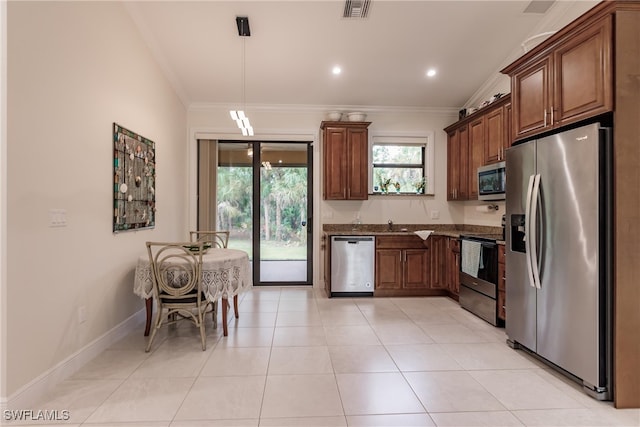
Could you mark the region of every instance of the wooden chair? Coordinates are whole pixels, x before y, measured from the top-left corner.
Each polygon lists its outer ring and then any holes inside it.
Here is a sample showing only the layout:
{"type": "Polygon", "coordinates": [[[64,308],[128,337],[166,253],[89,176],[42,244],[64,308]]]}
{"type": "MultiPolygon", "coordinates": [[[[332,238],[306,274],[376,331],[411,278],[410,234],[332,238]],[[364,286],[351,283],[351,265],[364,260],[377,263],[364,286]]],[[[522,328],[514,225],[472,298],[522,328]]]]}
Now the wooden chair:
{"type": "Polygon", "coordinates": [[[190,242],[180,243],[154,242],[146,242],[147,250],[152,270],[153,292],[157,307],[157,311],[152,333],[145,351],[149,352],[157,332],[163,324],[172,324],[182,320],[190,320],[199,328],[203,351],[206,350],[206,340],[204,316],[208,308],[213,305],[205,296],[202,287],[202,258],[204,243],[199,242],[197,251],[193,249],[194,244],[190,242]],[[191,249],[186,247],[190,245],[191,249]]]}
{"type": "MultiPolygon", "coordinates": [[[[211,243],[212,247],[227,248],[230,232],[228,231],[216,231],[196,230],[194,231],[190,231],[190,238],[192,242],[206,242],[211,243]]],[[[223,298],[223,307],[222,316],[224,333],[227,334],[227,313],[229,306],[228,300],[223,298]]],[[[234,313],[236,318],[239,318],[238,305],[238,296],[234,295],[233,301],[234,313]]],[[[215,319],[214,320],[214,327],[217,327],[217,301],[213,307],[215,319]]]]}

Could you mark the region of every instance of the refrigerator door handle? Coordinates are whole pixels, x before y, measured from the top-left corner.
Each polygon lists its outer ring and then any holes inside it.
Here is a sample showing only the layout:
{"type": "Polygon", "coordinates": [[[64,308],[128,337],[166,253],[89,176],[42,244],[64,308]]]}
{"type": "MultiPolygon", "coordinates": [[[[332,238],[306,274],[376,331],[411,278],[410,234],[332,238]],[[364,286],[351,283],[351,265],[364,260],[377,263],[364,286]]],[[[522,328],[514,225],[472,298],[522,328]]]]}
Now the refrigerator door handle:
{"type": "Polygon", "coordinates": [[[529,218],[530,226],[530,231],[531,233],[528,240],[531,250],[530,255],[533,279],[534,280],[534,284],[537,289],[541,289],[541,285],[539,271],[537,251],[536,243],[537,243],[537,225],[536,217],[537,219],[538,202],[540,191],[540,174],[535,174],[531,199],[531,209],[529,218]]]}
{"type": "Polygon", "coordinates": [[[529,284],[531,287],[535,287],[535,280],[533,274],[533,269],[531,255],[532,249],[531,245],[532,237],[530,221],[531,216],[531,207],[535,175],[530,175],[527,191],[525,211],[525,223],[524,225],[525,229],[524,234],[526,261],[527,269],[527,273],[529,280],[529,284]]]}

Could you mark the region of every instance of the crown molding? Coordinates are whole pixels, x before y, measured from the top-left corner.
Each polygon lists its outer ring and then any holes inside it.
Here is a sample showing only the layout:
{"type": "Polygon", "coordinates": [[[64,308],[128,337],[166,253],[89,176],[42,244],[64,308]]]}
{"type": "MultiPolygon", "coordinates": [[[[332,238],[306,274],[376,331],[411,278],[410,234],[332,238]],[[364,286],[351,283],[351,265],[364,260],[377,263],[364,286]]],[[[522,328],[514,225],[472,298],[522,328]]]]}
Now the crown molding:
{"type": "MultiPolygon", "coordinates": [[[[388,106],[337,105],[315,105],[293,104],[247,104],[244,110],[251,111],[285,113],[299,112],[318,113],[325,113],[331,111],[339,111],[343,112],[360,111],[367,113],[416,113],[436,115],[444,115],[448,116],[458,113],[459,107],[436,108],[428,107],[410,107],[388,106]]],[[[217,103],[192,103],[187,108],[188,112],[203,111],[227,111],[237,106],[237,104],[217,103]]]]}
{"type": "MultiPolygon", "coordinates": [[[[554,3],[544,17],[524,39],[523,43],[527,40],[538,35],[549,32],[556,32],[586,12],[597,4],[598,0],[562,0],[554,3]]],[[[502,63],[495,71],[480,87],[469,99],[464,105],[464,107],[477,106],[494,94],[494,89],[500,85],[500,81],[503,77],[500,71],[526,53],[521,43],[507,55],[502,63]]],[[[547,33],[546,37],[540,37],[536,39],[534,44],[529,44],[529,51],[536,45],[541,43],[552,35],[547,33]]]]}

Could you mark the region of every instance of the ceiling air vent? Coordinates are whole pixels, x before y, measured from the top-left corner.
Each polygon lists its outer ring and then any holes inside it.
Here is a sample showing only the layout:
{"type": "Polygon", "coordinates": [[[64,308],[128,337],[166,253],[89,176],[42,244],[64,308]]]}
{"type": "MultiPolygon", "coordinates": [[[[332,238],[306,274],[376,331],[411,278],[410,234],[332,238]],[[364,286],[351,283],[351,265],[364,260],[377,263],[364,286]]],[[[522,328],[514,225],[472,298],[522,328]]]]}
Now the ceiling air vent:
{"type": "Polygon", "coordinates": [[[371,0],[346,0],[343,15],[344,18],[365,18],[368,16],[369,8],[371,0]]]}
{"type": "Polygon", "coordinates": [[[546,13],[549,8],[555,3],[555,0],[532,0],[523,12],[524,13],[538,14],[542,14],[546,13]]]}

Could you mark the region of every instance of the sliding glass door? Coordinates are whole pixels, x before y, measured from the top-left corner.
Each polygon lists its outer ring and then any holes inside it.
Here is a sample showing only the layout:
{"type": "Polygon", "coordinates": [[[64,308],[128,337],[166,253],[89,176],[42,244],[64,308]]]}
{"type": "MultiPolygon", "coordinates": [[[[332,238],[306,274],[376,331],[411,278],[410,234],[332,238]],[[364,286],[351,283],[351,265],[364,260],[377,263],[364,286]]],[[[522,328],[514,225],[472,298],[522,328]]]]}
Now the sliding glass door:
{"type": "Polygon", "coordinates": [[[254,285],[312,284],[312,230],[311,223],[312,201],[311,144],[304,142],[253,142],[219,141],[218,146],[218,162],[216,195],[218,216],[217,220],[218,228],[231,231],[229,247],[247,251],[252,261],[254,285]]]}

